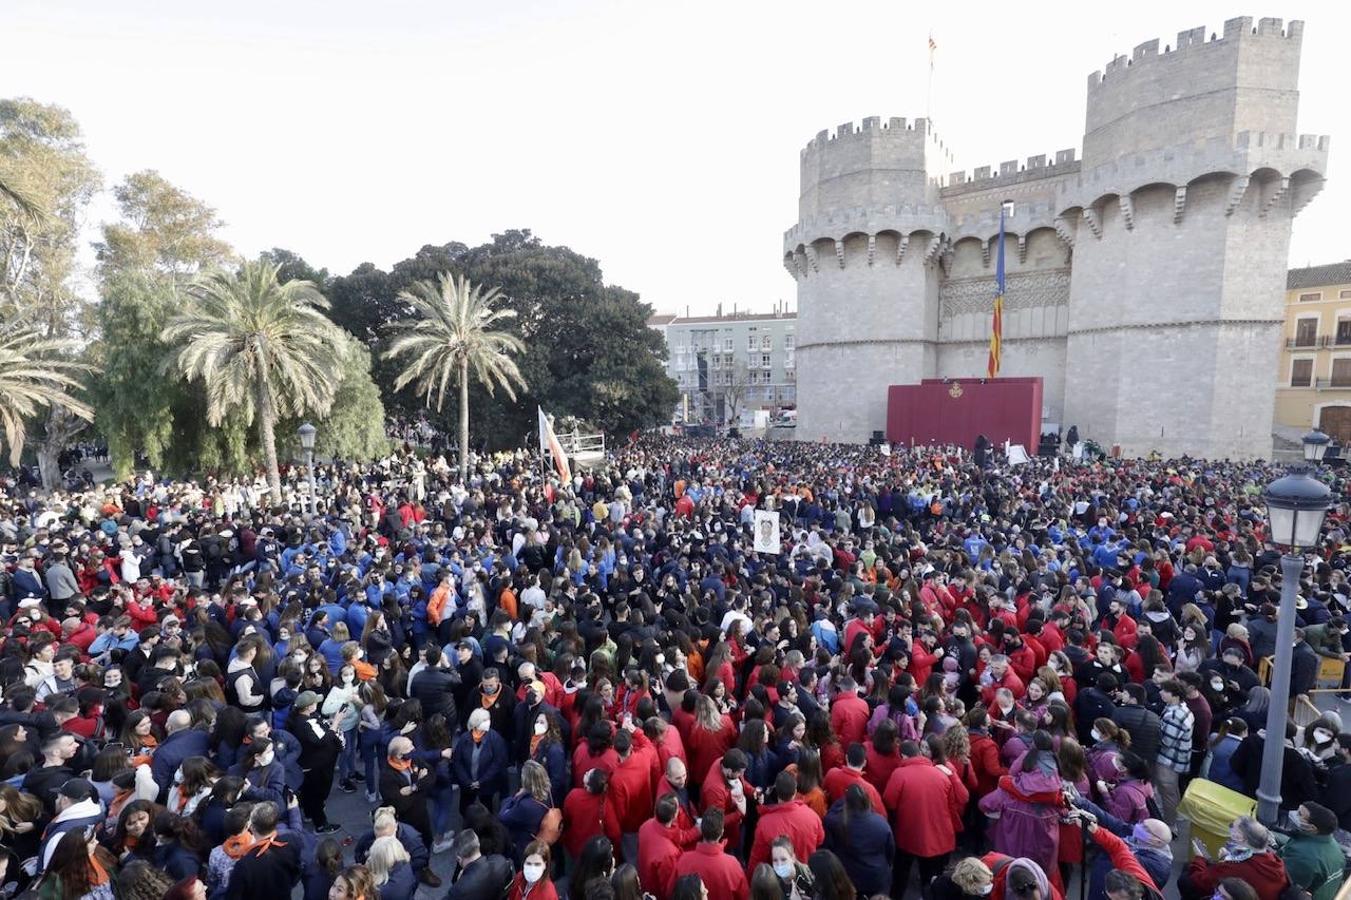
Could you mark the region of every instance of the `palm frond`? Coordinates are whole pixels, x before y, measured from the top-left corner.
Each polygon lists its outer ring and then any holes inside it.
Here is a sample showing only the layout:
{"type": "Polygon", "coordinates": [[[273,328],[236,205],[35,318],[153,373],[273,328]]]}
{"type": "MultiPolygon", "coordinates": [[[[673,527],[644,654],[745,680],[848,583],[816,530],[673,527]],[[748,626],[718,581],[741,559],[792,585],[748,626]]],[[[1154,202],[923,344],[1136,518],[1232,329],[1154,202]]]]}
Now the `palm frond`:
{"type": "Polygon", "coordinates": [[[36,415],[42,407],[62,406],[81,419],[92,422],[94,415],[92,408],[69,392],[83,388],[79,376],[94,370],[92,365],[70,358],[80,350],[73,340],[47,337],[34,328],[0,321],[0,424],[3,428],[11,465],[18,465],[26,440],[26,421],[36,415]]]}

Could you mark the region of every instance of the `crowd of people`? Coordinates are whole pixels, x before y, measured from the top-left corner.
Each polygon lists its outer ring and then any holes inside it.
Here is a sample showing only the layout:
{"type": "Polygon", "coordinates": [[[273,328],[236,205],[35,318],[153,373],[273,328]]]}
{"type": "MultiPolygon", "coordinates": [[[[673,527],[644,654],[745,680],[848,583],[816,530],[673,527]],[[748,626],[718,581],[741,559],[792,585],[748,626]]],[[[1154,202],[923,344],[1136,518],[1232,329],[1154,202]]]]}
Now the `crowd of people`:
{"type": "Polygon", "coordinates": [[[1279,473],[1266,463],[1121,460],[980,465],[958,450],[647,438],[612,452],[605,466],[560,483],[524,452],[477,459],[466,484],[443,458],[421,458],[408,447],[372,465],[321,464],[312,510],[303,473],[288,470],[280,499],[261,481],[155,478],[46,494],[12,479],[0,483],[0,883],[44,899],[304,897],[308,900],[409,900],[421,885],[448,900],[700,900],[907,897],[1060,900],[1072,880],[1093,900],[1145,900],[1175,889],[1184,900],[1331,900],[1341,885],[1351,816],[1351,740],[1335,710],[1265,735],[1268,705],[1307,701],[1324,659],[1347,660],[1351,521],[1342,475],[1325,474],[1338,501],[1303,572],[1290,697],[1273,697],[1257,673],[1275,647],[1279,552],[1267,542],[1259,489],[1279,473]],[[1190,862],[1173,858],[1184,794],[1197,779],[1254,798],[1265,740],[1285,742],[1280,825],[1237,816],[1216,853],[1195,841],[1190,862]],[[352,831],[329,819],[335,796],[363,793],[374,814],[352,831]],[[758,510],[778,513],[780,546],[757,551],[753,525],[758,510]]]}

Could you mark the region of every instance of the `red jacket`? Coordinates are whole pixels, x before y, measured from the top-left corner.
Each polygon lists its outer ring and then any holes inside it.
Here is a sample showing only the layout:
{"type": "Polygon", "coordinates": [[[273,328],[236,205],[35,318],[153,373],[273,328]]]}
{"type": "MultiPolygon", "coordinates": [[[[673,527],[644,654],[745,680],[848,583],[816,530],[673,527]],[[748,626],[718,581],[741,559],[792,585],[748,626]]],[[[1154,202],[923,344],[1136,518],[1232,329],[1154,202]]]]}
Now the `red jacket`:
{"type": "Polygon", "coordinates": [[[1101,826],[1092,831],[1093,840],[1108,854],[1112,868],[1126,872],[1148,887],[1159,890],[1152,878],[1121,838],[1101,826]]]}
{"type": "Polygon", "coordinates": [[[678,729],[674,727],[667,727],[661,738],[661,742],[654,745],[657,755],[657,778],[660,779],[666,772],[669,759],[677,758],[686,764],[688,771],[688,760],[683,737],[678,729]]]}
{"type": "Polygon", "coordinates": [[[987,706],[994,702],[995,692],[1001,687],[1009,689],[1015,701],[1021,699],[1026,693],[1025,686],[1010,664],[1002,680],[993,681],[981,690],[981,695],[983,702],[987,706]]]}
{"type": "Polygon", "coordinates": [[[1239,877],[1253,887],[1260,900],[1277,900],[1282,891],[1289,883],[1289,878],[1283,861],[1273,851],[1255,854],[1242,862],[1209,861],[1200,856],[1194,857],[1179,878],[1179,889],[1185,881],[1190,895],[1211,895],[1220,881],[1227,877],[1239,877]]]}
{"type": "Polygon", "coordinates": [[[691,773],[702,775],[729,749],[734,746],[737,738],[737,729],[729,715],[723,714],[720,728],[716,731],[710,731],[696,722],[691,727],[685,744],[688,754],[688,766],[691,773]]]}
{"type": "Polygon", "coordinates": [[[876,812],[885,816],[886,810],[879,792],[875,786],[868,781],[864,773],[859,772],[846,766],[832,768],[825,776],[822,785],[831,806],[842,797],[851,785],[859,784],[869,798],[876,812]]]}
{"type": "Polygon", "coordinates": [[[619,762],[618,753],[612,748],[607,748],[601,755],[592,757],[588,744],[584,738],[579,744],[573,754],[572,763],[572,770],[574,774],[574,787],[581,787],[586,772],[592,769],[600,769],[608,775],[612,775],[619,762]]]}
{"type": "Polygon", "coordinates": [[[508,900],[558,900],[557,888],[552,881],[546,877],[526,892],[527,886],[522,873],[517,873],[509,888],[508,895],[508,900]]]}
{"type": "MultiPolygon", "coordinates": [[[[701,806],[704,813],[713,808],[721,809],[724,813],[724,839],[728,848],[734,852],[740,845],[740,827],[743,820],[743,814],[737,807],[733,800],[729,785],[723,777],[720,758],[714,762],[705,775],[701,790],[701,806]]],[[[754,788],[743,777],[741,781],[745,797],[751,797],[754,788]]]]}
{"type": "Polygon", "coordinates": [[[1134,619],[1124,612],[1119,617],[1117,623],[1113,629],[1113,633],[1119,645],[1129,650],[1133,650],[1138,642],[1138,626],[1134,619]]]}
{"type": "Polygon", "coordinates": [[[808,859],[824,841],[825,836],[822,818],[798,797],[788,802],[762,806],[756,827],[749,859],[748,870],[753,872],[758,864],[770,862],[772,842],[781,835],[785,835],[791,840],[796,858],[800,860],[808,859]]]}
{"type": "Polygon", "coordinates": [[[830,721],[832,728],[842,747],[846,748],[853,743],[861,743],[865,740],[867,723],[871,715],[871,711],[866,701],[853,692],[839,694],[830,705],[830,721]]]}
{"type": "Polygon", "coordinates": [[[619,826],[622,834],[636,833],[643,823],[653,816],[655,802],[653,772],[653,763],[656,753],[651,744],[641,732],[634,732],[633,737],[633,746],[627,759],[619,761],[610,775],[608,793],[612,806],[619,811],[619,826]]]}
{"type": "Polygon", "coordinates": [[[863,777],[880,794],[884,790],[892,773],[901,764],[901,757],[898,750],[893,752],[889,755],[883,754],[877,751],[871,739],[865,746],[866,756],[866,762],[863,777]]]}
{"type": "Polygon", "coordinates": [[[994,739],[988,734],[969,733],[970,753],[970,761],[977,780],[977,796],[982,797],[998,788],[999,779],[1009,772],[1000,759],[999,748],[994,739]]]}
{"type": "Polygon", "coordinates": [[[676,842],[674,826],[663,826],[654,818],[644,823],[638,830],[638,859],[637,866],[640,883],[659,900],[667,900],[674,885],[676,865],[683,852],[676,842]]]}
{"type": "Polygon", "coordinates": [[[883,794],[884,804],[892,812],[897,847],[903,852],[922,857],[933,857],[955,850],[957,827],[969,794],[958,778],[944,773],[925,757],[905,758],[892,775],[883,794]]]}
{"type": "Polygon", "coordinates": [[[583,788],[574,788],[567,794],[561,811],[563,820],[566,824],[560,841],[566,851],[576,857],[580,855],[585,844],[590,838],[601,835],[608,837],[615,846],[620,846],[621,834],[618,825],[618,815],[608,802],[607,795],[592,795],[583,788]]]}
{"type": "Polygon", "coordinates": [[[700,842],[696,847],[683,853],[676,864],[676,878],[691,874],[699,875],[707,891],[708,900],[745,900],[749,895],[749,885],[744,868],[734,857],[726,853],[720,845],[700,842]]]}

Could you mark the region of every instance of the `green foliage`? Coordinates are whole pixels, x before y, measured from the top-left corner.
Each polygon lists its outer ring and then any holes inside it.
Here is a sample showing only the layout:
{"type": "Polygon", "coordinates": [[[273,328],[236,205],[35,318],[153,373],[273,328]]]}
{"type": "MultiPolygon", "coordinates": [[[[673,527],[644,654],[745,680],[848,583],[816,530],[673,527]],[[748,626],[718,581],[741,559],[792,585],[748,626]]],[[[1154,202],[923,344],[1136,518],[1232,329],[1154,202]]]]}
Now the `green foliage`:
{"type": "Polygon", "coordinates": [[[18,465],[26,440],[25,420],[33,416],[43,407],[63,406],[74,416],[86,420],[93,419],[93,411],[84,403],[71,396],[70,391],[79,388],[78,376],[88,371],[90,366],[72,360],[75,350],[71,341],[44,337],[39,331],[0,320],[0,427],[9,446],[10,465],[18,465]]]}
{"type": "Polygon", "coordinates": [[[231,252],[229,245],[215,235],[222,224],[214,209],[170,183],[154,171],[147,170],[130,175],[113,190],[123,221],[106,224],[103,229],[104,239],[95,245],[101,268],[107,275],[125,272],[157,272],[181,279],[201,270],[225,263],[231,252]]]}
{"type": "MultiPolygon", "coordinates": [[[[350,336],[345,336],[346,349],[340,382],[329,415],[312,420],[318,430],[315,444],[317,457],[350,460],[369,460],[386,455],[390,450],[385,428],[386,417],[380,391],[371,376],[371,354],[350,336]]],[[[298,460],[302,453],[297,434],[302,418],[293,417],[278,425],[279,434],[284,436],[281,453],[298,460]]]]}
{"type": "Polygon", "coordinates": [[[170,358],[177,371],[189,381],[200,381],[206,389],[206,419],[211,426],[220,425],[232,412],[241,415],[245,424],[257,423],[261,448],[274,498],[281,498],[275,432],[279,418],[328,413],[340,381],[346,346],[341,331],[323,314],[329,305],[313,283],[302,281],[278,282],[276,265],[262,261],[245,262],[238,272],[213,271],[196,279],[188,290],[192,300],[186,310],[171,317],[160,338],[174,349],[170,358]]]}
{"type": "MultiPolygon", "coordinates": [[[[425,247],[386,274],[367,262],[348,276],[333,279],[329,291],[332,318],[372,347],[382,339],[387,325],[409,314],[398,295],[412,282],[445,270],[500,289],[505,306],[518,314],[506,327],[523,340],[528,351],[516,360],[529,387],[518,399],[494,398],[478,385],[471,388],[469,402],[475,417],[473,446],[513,447],[534,431],[537,404],[558,415],[576,415],[615,435],[666,422],[679,398],[676,386],[664,372],[665,345],[660,335],[646,324],[652,310],[630,291],[604,284],[600,264],[565,247],[546,246],[527,230],[495,235],[491,242],[472,249],[461,243],[425,247]]],[[[386,406],[401,413],[415,413],[422,405],[412,391],[394,391],[399,372],[376,361],[374,375],[385,394],[386,406]]],[[[459,401],[449,397],[441,423],[454,422],[459,401]]]]}

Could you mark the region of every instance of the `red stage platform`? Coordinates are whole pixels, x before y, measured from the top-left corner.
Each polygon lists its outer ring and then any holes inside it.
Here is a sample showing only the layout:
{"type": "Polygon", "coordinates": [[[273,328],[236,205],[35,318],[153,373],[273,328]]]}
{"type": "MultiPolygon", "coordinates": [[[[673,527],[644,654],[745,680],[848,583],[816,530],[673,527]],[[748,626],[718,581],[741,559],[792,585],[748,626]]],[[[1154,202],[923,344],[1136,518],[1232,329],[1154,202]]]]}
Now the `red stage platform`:
{"type": "Polygon", "coordinates": [[[887,441],[904,444],[953,444],[970,449],[978,435],[984,434],[996,447],[1006,441],[1024,446],[1030,455],[1035,455],[1040,436],[1043,385],[1040,377],[974,378],[944,379],[926,379],[917,385],[893,385],[888,388],[887,441]]]}

